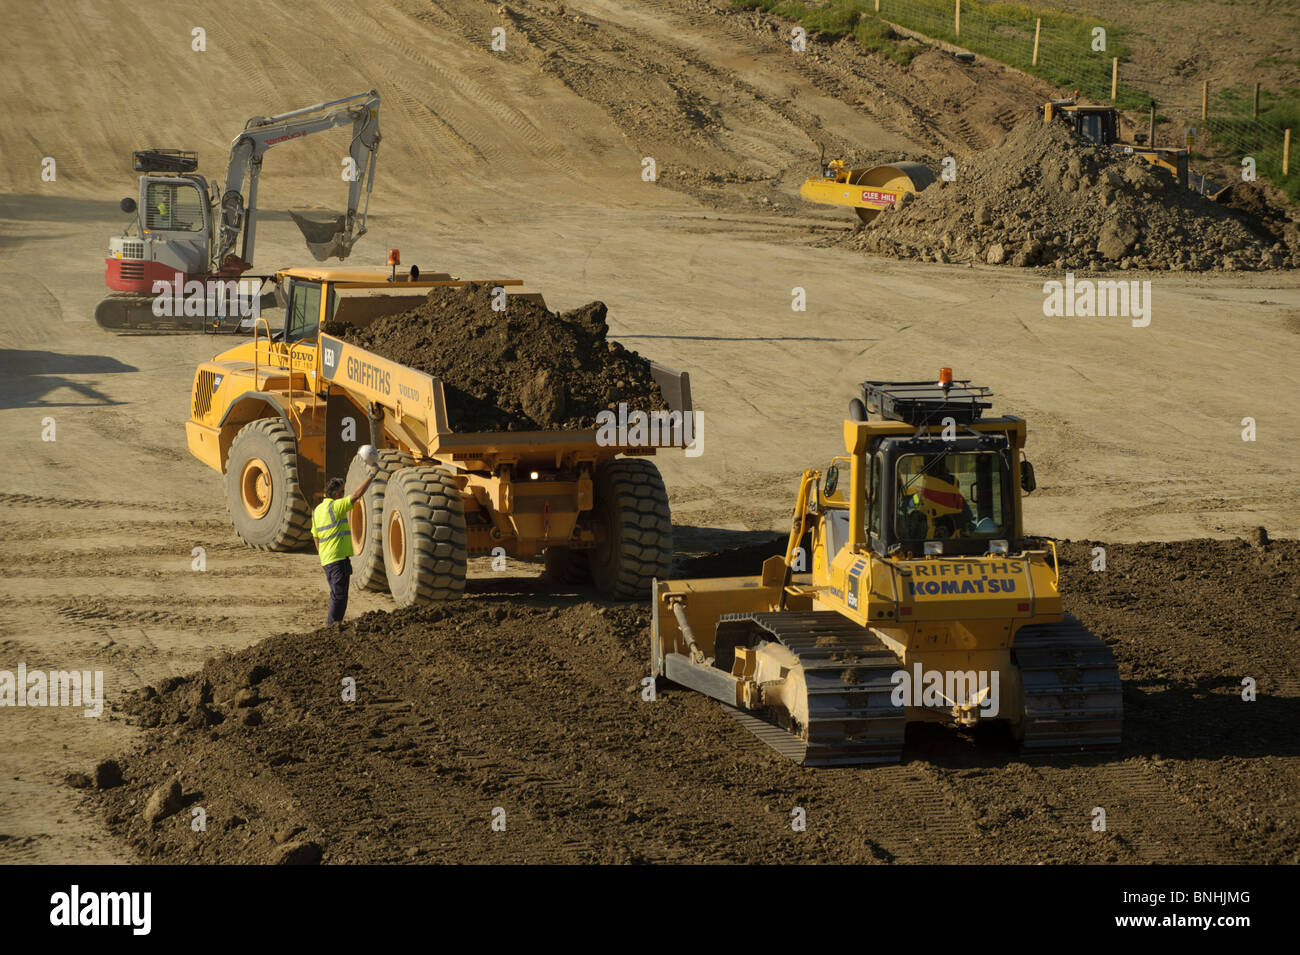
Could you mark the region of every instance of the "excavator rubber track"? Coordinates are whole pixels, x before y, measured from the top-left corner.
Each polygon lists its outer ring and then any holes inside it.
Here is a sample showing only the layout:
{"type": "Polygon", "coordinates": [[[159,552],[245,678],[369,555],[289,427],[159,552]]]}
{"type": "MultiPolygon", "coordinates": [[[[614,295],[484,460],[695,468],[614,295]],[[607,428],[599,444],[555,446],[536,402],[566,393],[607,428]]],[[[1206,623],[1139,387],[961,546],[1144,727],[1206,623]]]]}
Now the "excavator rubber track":
{"type": "Polygon", "coordinates": [[[108,295],[98,303],[94,315],[97,324],[110,331],[175,331],[198,332],[206,331],[206,320],[200,316],[158,317],[153,314],[154,296],[146,294],[123,293],[108,295]]]}
{"type": "Polygon", "coordinates": [[[1012,654],[1019,667],[1024,695],[1024,733],[1020,749],[1029,755],[1116,751],[1120,745],[1123,715],[1122,686],[1117,665],[1109,646],[1068,615],[1063,622],[1027,626],[1016,632],[1012,654]]]}
{"type": "Polygon", "coordinates": [[[107,330],[129,332],[239,332],[244,319],[234,316],[215,321],[199,316],[158,317],[153,313],[154,295],[130,293],[118,293],[107,296],[98,303],[94,315],[96,323],[107,330]]]}
{"type": "Polygon", "coordinates": [[[718,637],[734,638],[734,645],[751,645],[758,640],[777,640],[797,657],[808,687],[808,725],[783,728],[738,709],[729,713],[780,754],[806,766],[860,765],[899,762],[904,748],[905,712],[892,704],[893,676],[899,665],[896,656],[869,631],[832,611],[753,613],[723,614],[718,623],[718,637]]]}

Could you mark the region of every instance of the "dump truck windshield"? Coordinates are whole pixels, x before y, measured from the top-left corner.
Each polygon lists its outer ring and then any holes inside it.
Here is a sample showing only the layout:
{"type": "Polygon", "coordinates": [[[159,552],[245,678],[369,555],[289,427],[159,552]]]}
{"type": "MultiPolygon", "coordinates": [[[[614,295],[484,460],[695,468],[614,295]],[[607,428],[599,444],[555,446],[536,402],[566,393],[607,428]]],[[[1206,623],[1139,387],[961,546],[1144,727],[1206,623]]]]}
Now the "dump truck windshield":
{"type": "Polygon", "coordinates": [[[285,342],[293,342],[316,337],[318,329],[321,299],[321,288],[319,284],[294,281],[291,285],[289,309],[287,309],[285,342]]]}
{"type": "Polygon", "coordinates": [[[1006,537],[1008,524],[1004,501],[1004,464],[1000,455],[989,452],[955,452],[932,454],[904,454],[898,458],[896,466],[897,493],[896,498],[895,532],[899,540],[927,540],[957,538],[985,538],[1006,537]]]}

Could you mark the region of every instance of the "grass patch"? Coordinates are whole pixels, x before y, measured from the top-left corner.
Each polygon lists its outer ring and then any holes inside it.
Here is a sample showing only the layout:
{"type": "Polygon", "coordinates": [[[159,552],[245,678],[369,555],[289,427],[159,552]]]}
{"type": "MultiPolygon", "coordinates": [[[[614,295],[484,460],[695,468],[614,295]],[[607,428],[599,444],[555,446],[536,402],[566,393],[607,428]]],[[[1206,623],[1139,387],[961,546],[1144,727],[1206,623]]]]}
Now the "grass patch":
{"type": "Polygon", "coordinates": [[[901,43],[898,34],[886,23],[872,16],[863,15],[854,28],[853,35],[858,44],[865,50],[879,53],[904,66],[910,64],[911,60],[922,51],[923,47],[917,43],[901,43]]]}
{"type": "Polygon", "coordinates": [[[920,51],[918,44],[905,42],[888,25],[863,9],[864,4],[838,0],[822,5],[816,5],[788,0],[732,0],[732,6],[739,9],[762,10],[797,23],[805,28],[810,35],[834,41],[850,35],[866,51],[879,53],[903,65],[907,65],[920,51]]]}
{"type": "MultiPolygon", "coordinates": [[[[1053,10],[1035,10],[1023,4],[963,2],[960,37],[955,32],[953,0],[882,0],[878,16],[873,0],[826,0],[819,4],[781,0],[731,0],[734,8],[763,10],[798,23],[811,33],[835,40],[850,34],[864,50],[879,53],[906,66],[920,51],[916,44],[898,36],[889,26],[890,22],[1029,72],[1064,91],[1077,90],[1094,99],[1109,99],[1112,57],[1118,56],[1122,64],[1129,52],[1119,31],[1095,18],[1053,10]],[[1033,41],[1036,18],[1042,18],[1038,66],[1033,65],[1033,41]],[[1105,50],[1093,50],[1097,28],[1105,30],[1105,50]]],[[[1142,90],[1120,83],[1116,104],[1122,108],[1138,108],[1149,100],[1142,90]]]]}

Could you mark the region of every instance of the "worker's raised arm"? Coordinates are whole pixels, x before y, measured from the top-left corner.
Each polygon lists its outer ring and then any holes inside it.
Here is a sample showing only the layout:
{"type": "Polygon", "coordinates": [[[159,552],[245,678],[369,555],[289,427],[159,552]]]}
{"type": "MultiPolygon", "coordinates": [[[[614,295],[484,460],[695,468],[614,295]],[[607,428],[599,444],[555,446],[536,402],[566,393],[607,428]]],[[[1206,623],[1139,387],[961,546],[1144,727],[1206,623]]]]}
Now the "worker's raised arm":
{"type": "Polygon", "coordinates": [[[350,495],[351,504],[355,505],[362,497],[376,476],[378,468],[378,455],[374,446],[366,444],[358,449],[357,457],[369,470],[369,474],[366,478],[350,495]]]}
{"type": "Polygon", "coordinates": [[[355,505],[362,497],[374,479],[377,473],[377,469],[372,469],[370,473],[360,485],[351,493],[350,498],[351,502],[355,505]]]}

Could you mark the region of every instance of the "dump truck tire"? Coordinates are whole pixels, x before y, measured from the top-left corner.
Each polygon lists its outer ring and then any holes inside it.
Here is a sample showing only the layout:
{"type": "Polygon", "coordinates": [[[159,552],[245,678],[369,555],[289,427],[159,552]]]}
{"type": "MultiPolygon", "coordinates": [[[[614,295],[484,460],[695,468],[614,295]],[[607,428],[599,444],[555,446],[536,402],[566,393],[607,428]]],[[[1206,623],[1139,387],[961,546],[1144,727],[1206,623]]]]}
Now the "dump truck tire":
{"type": "Polygon", "coordinates": [[[382,537],[385,573],[390,592],[398,606],[435,603],[459,598],[464,593],[467,561],[467,539],[463,505],[458,485],[451,471],[433,465],[402,468],[390,477],[384,496],[382,537]]]}
{"type": "Polygon", "coordinates": [[[235,529],[242,540],[251,547],[272,551],[288,551],[301,548],[310,537],[311,509],[300,485],[295,435],[283,419],[277,417],[254,420],[243,427],[232,442],[226,464],[227,503],[235,529]]]}
{"type": "Polygon", "coordinates": [[[556,546],[547,548],[544,552],[544,562],[547,575],[559,583],[573,585],[586,585],[591,583],[591,574],[589,560],[589,552],[585,550],[577,550],[567,547],[556,546]]]}
{"type": "Polygon", "coordinates": [[[595,548],[587,552],[592,582],[602,595],[613,600],[647,599],[653,578],[666,576],[670,569],[673,550],[670,506],[662,477],[653,462],[638,457],[609,461],[597,469],[595,476],[595,517],[602,530],[595,548]]]}
{"type": "MultiPolygon", "coordinates": [[[[394,472],[412,465],[413,459],[409,453],[399,450],[387,449],[378,451],[378,468],[374,479],[362,498],[354,507],[350,515],[353,555],[352,560],[352,584],[355,589],[386,592],[388,587],[384,566],[382,539],[384,495],[394,472]]],[[[359,458],[354,456],[348,470],[345,489],[354,489],[362,483],[369,474],[369,470],[359,458]]]]}

